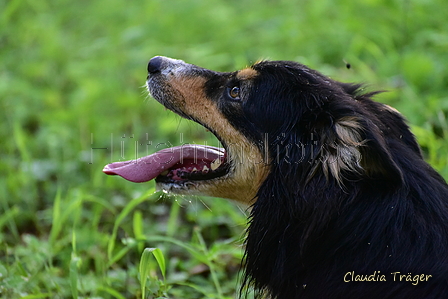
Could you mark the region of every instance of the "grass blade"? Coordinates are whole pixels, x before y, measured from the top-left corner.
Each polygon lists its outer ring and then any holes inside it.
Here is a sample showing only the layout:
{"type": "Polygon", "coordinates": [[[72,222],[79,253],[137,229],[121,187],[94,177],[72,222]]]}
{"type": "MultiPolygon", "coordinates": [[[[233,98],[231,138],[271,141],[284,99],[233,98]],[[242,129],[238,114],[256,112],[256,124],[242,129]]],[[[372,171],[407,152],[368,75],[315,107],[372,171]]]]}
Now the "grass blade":
{"type": "Polygon", "coordinates": [[[143,240],[144,238],[143,227],[143,218],[142,213],[141,211],[137,211],[134,213],[133,222],[133,228],[135,239],[138,240],[137,247],[140,253],[143,250],[144,242],[140,240],[143,240]]]}
{"type": "Polygon", "coordinates": [[[142,298],[143,299],[145,298],[146,287],[147,279],[150,273],[150,266],[149,268],[150,263],[149,262],[152,254],[155,257],[163,276],[163,277],[165,281],[165,261],[162,253],[160,249],[156,248],[147,248],[143,251],[142,256],[140,262],[139,269],[142,298]]]}
{"type": "Polygon", "coordinates": [[[78,299],[78,279],[79,277],[78,268],[81,262],[81,259],[74,253],[73,252],[71,259],[69,269],[70,275],[69,273],[70,283],[70,287],[73,299],[78,299]]]}

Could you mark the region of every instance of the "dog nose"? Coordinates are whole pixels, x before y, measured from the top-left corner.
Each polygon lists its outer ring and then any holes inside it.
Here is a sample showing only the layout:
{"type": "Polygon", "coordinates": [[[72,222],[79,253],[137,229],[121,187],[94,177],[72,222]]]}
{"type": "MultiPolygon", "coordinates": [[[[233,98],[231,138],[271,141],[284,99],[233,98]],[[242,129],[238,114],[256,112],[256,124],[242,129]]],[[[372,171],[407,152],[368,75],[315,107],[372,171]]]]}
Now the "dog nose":
{"type": "Polygon", "coordinates": [[[163,57],[159,56],[154,56],[156,57],[151,58],[148,64],[147,71],[148,69],[148,73],[153,74],[161,71],[162,61],[163,63],[163,57]]]}

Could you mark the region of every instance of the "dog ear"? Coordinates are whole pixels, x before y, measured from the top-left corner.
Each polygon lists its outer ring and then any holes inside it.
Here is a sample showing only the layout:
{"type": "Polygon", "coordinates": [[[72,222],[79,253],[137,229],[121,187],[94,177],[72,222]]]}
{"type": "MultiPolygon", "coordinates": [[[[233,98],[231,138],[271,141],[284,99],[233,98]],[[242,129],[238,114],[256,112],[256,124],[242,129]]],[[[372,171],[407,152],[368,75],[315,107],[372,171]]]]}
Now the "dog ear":
{"type": "Polygon", "coordinates": [[[332,175],[339,184],[343,184],[344,179],[363,176],[376,179],[382,179],[392,182],[401,182],[403,178],[401,171],[398,166],[394,161],[388,146],[378,127],[372,123],[355,116],[347,116],[336,120],[330,130],[327,128],[321,136],[321,144],[320,163],[323,171],[326,176],[332,175]]]}

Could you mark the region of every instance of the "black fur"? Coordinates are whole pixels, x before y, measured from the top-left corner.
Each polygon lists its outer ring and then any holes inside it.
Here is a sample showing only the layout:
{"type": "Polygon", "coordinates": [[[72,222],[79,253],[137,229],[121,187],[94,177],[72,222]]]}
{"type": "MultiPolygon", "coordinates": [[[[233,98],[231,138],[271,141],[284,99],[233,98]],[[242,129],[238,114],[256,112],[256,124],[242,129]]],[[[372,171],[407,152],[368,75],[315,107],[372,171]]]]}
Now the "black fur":
{"type": "Polygon", "coordinates": [[[418,145],[401,115],[384,105],[370,100],[374,94],[361,94],[359,86],[336,82],[300,64],[280,61],[270,62],[265,61],[252,66],[258,73],[244,102],[238,107],[233,103],[222,104],[220,108],[234,126],[258,142],[268,135],[268,143],[257,142],[262,151],[267,148],[272,165],[270,173],[260,189],[251,213],[246,244],[244,286],[254,286],[260,297],[289,299],[302,298],[448,298],[448,188],[443,178],[424,161],[418,145]],[[360,162],[349,152],[347,165],[354,164],[353,168],[339,169],[337,174],[324,169],[323,161],[330,156],[340,158],[337,153],[345,148],[360,151],[360,162]],[[387,281],[372,282],[344,281],[344,276],[351,271],[356,275],[369,275],[380,272],[387,281]],[[421,281],[416,285],[406,281],[393,281],[392,271],[404,275],[431,275],[427,281],[421,281]],[[345,119],[355,123],[343,128],[344,132],[338,135],[338,122],[345,119]],[[359,138],[359,144],[350,144],[340,138],[346,133],[349,140],[359,138]]]}

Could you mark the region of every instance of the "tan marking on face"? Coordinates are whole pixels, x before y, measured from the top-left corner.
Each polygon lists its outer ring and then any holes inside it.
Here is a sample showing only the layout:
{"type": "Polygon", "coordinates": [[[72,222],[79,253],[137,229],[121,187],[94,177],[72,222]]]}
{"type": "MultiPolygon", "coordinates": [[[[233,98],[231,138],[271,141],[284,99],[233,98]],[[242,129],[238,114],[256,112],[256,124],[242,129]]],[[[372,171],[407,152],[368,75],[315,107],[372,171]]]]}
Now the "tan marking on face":
{"type": "Polygon", "coordinates": [[[269,165],[256,145],[251,143],[243,134],[234,128],[220,112],[215,104],[211,100],[207,98],[204,92],[204,83],[207,81],[201,77],[190,77],[171,78],[167,83],[173,90],[170,100],[176,107],[214,130],[226,143],[228,159],[232,159],[232,164],[233,168],[228,175],[201,183],[200,181],[196,182],[190,187],[195,189],[198,194],[227,198],[236,200],[247,204],[251,204],[258,190],[265,179],[269,171],[268,166],[269,165]]]}
{"type": "Polygon", "coordinates": [[[249,80],[253,79],[258,76],[258,72],[255,70],[251,68],[245,68],[245,69],[238,71],[237,75],[237,79],[242,80],[249,80]]]}

